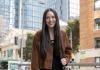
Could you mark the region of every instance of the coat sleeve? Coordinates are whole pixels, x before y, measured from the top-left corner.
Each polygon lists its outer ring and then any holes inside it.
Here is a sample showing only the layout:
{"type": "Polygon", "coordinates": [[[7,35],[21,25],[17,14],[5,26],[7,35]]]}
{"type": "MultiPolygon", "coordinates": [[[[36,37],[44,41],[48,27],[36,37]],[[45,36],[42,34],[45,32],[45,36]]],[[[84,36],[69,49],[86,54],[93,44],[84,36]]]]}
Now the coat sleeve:
{"type": "Polygon", "coordinates": [[[38,42],[37,44],[38,40],[38,33],[36,33],[33,40],[32,53],[32,57],[31,66],[31,70],[38,70],[39,68],[38,55],[39,55],[38,51],[39,53],[38,49],[39,51],[38,46],[38,42]]]}
{"type": "Polygon", "coordinates": [[[63,40],[64,44],[64,49],[65,47],[64,52],[64,56],[67,60],[67,65],[69,63],[72,57],[71,58],[72,49],[69,43],[69,40],[67,35],[66,32],[63,33],[64,37],[63,35],[64,39],[64,42],[63,40]]]}

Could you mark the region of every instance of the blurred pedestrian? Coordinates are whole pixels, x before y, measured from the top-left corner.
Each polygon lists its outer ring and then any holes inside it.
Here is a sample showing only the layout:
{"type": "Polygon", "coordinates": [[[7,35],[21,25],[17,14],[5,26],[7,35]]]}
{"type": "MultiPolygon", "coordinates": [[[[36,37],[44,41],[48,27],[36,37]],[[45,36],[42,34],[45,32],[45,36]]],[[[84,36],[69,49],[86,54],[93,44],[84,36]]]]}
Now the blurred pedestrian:
{"type": "Polygon", "coordinates": [[[65,32],[61,30],[60,29],[59,23],[59,19],[57,14],[56,11],[50,8],[48,9],[46,9],[43,15],[42,26],[42,30],[39,31],[35,34],[33,42],[32,53],[32,57],[31,70],[39,70],[37,69],[44,70],[63,70],[63,66],[67,65],[69,62],[71,58],[71,47],[70,47],[68,38],[66,32],[65,32]]]}

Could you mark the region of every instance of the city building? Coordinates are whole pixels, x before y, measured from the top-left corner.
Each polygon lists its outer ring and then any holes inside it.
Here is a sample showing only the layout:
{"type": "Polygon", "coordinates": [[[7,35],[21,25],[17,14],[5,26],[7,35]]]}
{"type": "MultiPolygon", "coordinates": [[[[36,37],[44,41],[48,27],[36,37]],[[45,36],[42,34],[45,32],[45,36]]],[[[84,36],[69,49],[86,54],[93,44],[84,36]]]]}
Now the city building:
{"type": "Polygon", "coordinates": [[[0,26],[1,24],[0,31],[0,40],[1,38],[0,43],[2,41],[5,36],[5,35],[9,28],[9,21],[10,23],[9,15],[10,17],[9,11],[10,11],[9,7],[10,5],[9,0],[6,0],[6,3],[5,0],[1,0],[0,5],[0,23],[1,21],[0,26]]]}
{"type": "Polygon", "coordinates": [[[81,17],[80,16],[80,0],[69,0],[69,19],[73,19],[81,17]]]}
{"type": "Polygon", "coordinates": [[[45,8],[45,4],[40,3],[38,0],[18,0],[20,1],[16,0],[15,3],[15,8],[16,6],[15,10],[15,14],[16,12],[15,17],[15,24],[14,22],[15,28],[24,29],[34,30],[34,31],[38,29],[41,29],[41,24],[42,20],[41,17],[42,19],[42,14],[45,8]]]}
{"type": "MultiPolygon", "coordinates": [[[[71,16],[72,18],[71,11],[72,11],[71,8],[72,8],[71,5],[71,1],[75,2],[72,0],[1,0],[0,3],[0,16],[2,16],[3,24],[3,29],[0,31],[2,31],[0,35],[0,50],[1,48],[0,55],[1,53],[0,59],[3,60],[3,59],[8,60],[19,60],[20,58],[18,54],[18,49],[22,47],[23,46],[21,42],[20,41],[22,39],[24,39],[24,43],[26,39],[26,35],[29,31],[30,32],[34,34],[34,31],[36,31],[42,28],[42,18],[44,10],[48,8],[52,8],[56,10],[60,19],[60,25],[62,26],[61,29],[64,28],[66,28],[67,21],[71,16]],[[19,42],[17,43],[18,40],[19,42]]],[[[73,6],[77,5],[79,5],[74,3],[73,6]]],[[[75,10],[76,8],[77,10],[76,6],[73,12],[75,11],[76,12],[75,10]]],[[[74,15],[76,16],[72,16],[75,17],[80,15],[74,15]]],[[[79,12],[79,7],[78,10],[79,12]]],[[[74,14],[76,14],[75,12],[74,14]]]]}
{"type": "Polygon", "coordinates": [[[7,34],[0,44],[0,50],[1,48],[0,53],[1,57],[0,55],[0,60],[19,60],[22,58],[18,55],[22,55],[19,53],[19,49],[24,48],[26,44],[25,45],[27,37],[27,33],[31,33],[34,34],[36,33],[32,30],[26,30],[24,29],[22,33],[22,29],[18,29],[12,28],[13,29],[9,29],[11,30],[5,34],[7,34]]]}
{"type": "Polygon", "coordinates": [[[0,7],[1,8],[0,11],[0,15],[2,15],[4,17],[5,21],[5,25],[7,26],[6,29],[8,28],[9,29],[11,27],[19,28],[19,29],[21,28],[34,30],[41,29],[42,16],[45,9],[48,8],[52,8],[56,10],[59,16],[60,20],[65,21],[63,22],[67,22],[68,19],[73,17],[76,18],[74,17],[79,17],[79,0],[74,1],[72,0],[52,0],[54,1],[50,0],[1,0],[0,7]]]}
{"type": "Polygon", "coordinates": [[[100,50],[100,0],[80,0],[80,53],[81,51],[80,55],[83,56],[79,59],[81,59],[81,62],[99,62],[100,64],[100,54],[99,56],[100,50]]]}
{"type": "Polygon", "coordinates": [[[42,26],[41,21],[42,23],[42,18],[44,10],[48,8],[52,8],[56,10],[60,19],[61,20],[65,22],[67,22],[68,19],[73,18],[79,17],[79,0],[74,1],[72,0],[52,0],[54,1],[50,0],[19,0],[15,1],[15,22],[14,24],[16,28],[21,28],[35,30],[41,29],[41,24],[42,26]]]}
{"type": "Polygon", "coordinates": [[[81,13],[79,13],[80,7],[79,6],[80,0],[74,0],[76,1],[72,0],[52,0],[54,1],[50,0],[47,0],[47,7],[48,7],[52,8],[56,10],[58,14],[60,19],[65,22],[69,21],[68,20],[68,19],[79,18],[79,14],[81,13]]]}

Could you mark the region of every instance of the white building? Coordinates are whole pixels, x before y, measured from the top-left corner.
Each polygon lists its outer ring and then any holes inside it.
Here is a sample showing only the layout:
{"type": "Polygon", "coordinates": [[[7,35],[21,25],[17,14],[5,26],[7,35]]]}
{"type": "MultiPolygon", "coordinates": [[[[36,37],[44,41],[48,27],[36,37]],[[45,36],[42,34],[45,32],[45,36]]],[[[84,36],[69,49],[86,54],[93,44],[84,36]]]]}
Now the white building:
{"type": "Polygon", "coordinates": [[[1,60],[20,60],[19,54],[20,55],[18,52],[18,49],[22,48],[20,47],[25,47],[25,43],[27,38],[27,33],[31,33],[34,34],[35,32],[31,30],[23,30],[23,33],[21,29],[19,29],[11,28],[10,30],[5,37],[4,41],[1,43],[0,42],[1,52],[0,53],[2,53],[0,57],[1,60]],[[21,41],[22,41],[22,42],[21,43],[21,41]]]}

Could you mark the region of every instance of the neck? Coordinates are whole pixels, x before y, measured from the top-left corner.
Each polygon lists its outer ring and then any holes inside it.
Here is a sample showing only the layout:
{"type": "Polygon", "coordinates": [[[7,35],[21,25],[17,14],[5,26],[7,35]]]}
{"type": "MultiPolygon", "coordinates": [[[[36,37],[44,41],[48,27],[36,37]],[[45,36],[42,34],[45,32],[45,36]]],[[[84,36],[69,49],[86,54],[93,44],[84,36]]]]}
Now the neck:
{"type": "Polygon", "coordinates": [[[54,31],[54,28],[49,28],[49,33],[54,31]]]}
{"type": "Polygon", "coordinates": [[[54,28],[49,28],[49,30],[50,40],[54,40],[54,28]]]}

